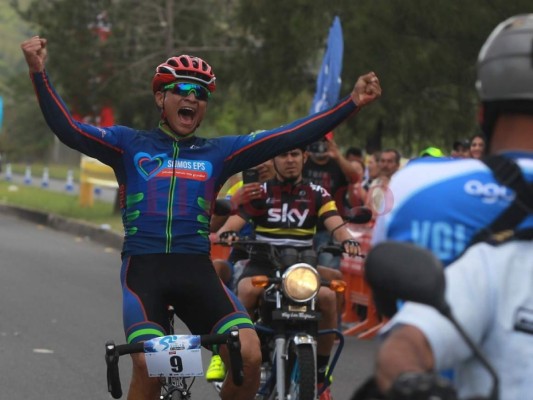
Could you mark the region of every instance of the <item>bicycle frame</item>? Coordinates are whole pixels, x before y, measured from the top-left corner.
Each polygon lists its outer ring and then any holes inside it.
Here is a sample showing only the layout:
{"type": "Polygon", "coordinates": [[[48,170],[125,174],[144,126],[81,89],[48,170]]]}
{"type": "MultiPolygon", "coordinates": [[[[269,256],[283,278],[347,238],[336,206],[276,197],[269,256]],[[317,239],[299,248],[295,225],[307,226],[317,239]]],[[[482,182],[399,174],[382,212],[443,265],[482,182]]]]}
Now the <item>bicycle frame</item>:
{"type": "MultiPolygon", "coordinates": [[[[195,379],[194,377],[189,385],[187,377],[168,377],[160,380],[162,381],[160,400],[186,400],[190,399],[191,395],[190,389],[195,379]],[[175,393],[178,397],[174,396],[175,393]]],[[[169,327],[169,335],[175,335],[174,324],[174,315],[175,317],[174,308],[171,306],[168,307],[169,327]]]]}

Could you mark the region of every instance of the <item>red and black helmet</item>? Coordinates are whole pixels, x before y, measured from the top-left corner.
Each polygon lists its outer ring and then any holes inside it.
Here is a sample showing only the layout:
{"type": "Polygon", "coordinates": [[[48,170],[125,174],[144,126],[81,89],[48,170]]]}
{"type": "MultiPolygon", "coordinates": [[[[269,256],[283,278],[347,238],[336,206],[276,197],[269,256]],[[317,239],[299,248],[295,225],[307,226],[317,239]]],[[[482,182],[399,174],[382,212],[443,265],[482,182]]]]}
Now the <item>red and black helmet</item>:
{"type": "Polygon", "coordinates": [[[154,93],[160,90],[163,85],[174,82],[179,79],[184,79],[194,81],[206,86],[210,92],[214,92],[216,87],[215,82],[216,78],[210,65],[200,58],[187,55],[182,55],[169,58],[166,62],[161,64],[156,68],[156,72],[152,81],[152,88],[154,93]]]}

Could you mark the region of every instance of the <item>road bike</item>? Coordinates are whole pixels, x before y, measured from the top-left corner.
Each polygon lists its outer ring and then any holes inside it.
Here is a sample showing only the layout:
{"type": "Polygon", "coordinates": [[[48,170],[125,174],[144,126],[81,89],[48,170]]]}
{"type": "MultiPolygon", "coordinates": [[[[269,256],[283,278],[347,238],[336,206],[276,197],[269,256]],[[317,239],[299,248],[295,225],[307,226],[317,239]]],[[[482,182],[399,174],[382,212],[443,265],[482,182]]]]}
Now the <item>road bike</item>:
{"type": "Polygon", "coordinates": [[[186,400],[191,398],[191,388],[197,376],[203,376],[203,369],[201,357],[201,346],[226,345],[229,351],[233,382],[238,386],[242,385],[243,379],[242,360],[240,350],[239,330],[235,327],[223,334],[199,335],[175,335],[173,331],[174,310],[169,306],[169,314],[171,330],[170,335],[159,337],[143,342],[117,345],[112,341],[108,341],[105,346],[106,352],[105,357],[107,368],[107,380],[108,390],[113,398],[118,399],[122,397],[122,391],[119,370],[119,357],[128,354],[145,353],[149,376],[161,378],[161,400],[186,400]]]}

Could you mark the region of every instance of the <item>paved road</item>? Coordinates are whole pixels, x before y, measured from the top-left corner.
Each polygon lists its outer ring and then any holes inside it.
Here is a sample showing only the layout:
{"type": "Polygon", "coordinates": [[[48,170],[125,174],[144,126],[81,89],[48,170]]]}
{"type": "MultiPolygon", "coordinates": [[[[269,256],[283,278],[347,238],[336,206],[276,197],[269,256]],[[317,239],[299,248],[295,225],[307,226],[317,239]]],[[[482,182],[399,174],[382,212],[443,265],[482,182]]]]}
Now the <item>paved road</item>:
{"type": "MultiPolygon", "coordinates": [[[[46,400],[71,398],[92,400],[107,399],[103,354],[105,341],[112,338],[119,342],[122,338],[119,279],[119,251],[80,238],[4,214],[0,213],[0,357],[0,400],[17,398],[46,400]]],[[[334,375],[335,380],[332,390],[336,400],[348,399],[353,390],[372,370],[375,345],[372,341],[359,341],[349,337],[334,375]]],[[[217,399],[211,386],[202,379],[197,379],[193,393],[196,399],[217,399]]],[[[127,358],[121,362],[123,385],[127,389],[131,361],[127,358]]],[[[208,355],[205,351],[204,358],[206,366],[208,355]]]]}

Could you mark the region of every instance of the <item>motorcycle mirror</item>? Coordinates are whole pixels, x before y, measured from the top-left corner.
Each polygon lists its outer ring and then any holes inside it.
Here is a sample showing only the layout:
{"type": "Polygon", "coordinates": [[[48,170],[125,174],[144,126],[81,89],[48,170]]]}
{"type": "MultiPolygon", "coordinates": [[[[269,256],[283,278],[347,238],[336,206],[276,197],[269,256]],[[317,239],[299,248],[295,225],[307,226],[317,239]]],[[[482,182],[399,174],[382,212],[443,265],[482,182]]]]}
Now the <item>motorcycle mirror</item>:
{"type": "Polygon", "coordinates": [[[365,224],[369,222],[372,218],[372,211],[370,208],[363,206],[351,208],[347,214],[344,218],[347,222],[357,224],[365,224]]]}
{"type": "Polygon", "coordinates": [[[376,245],[368,254],[365,266],[365,277],[372,289],[376,306],[379,312],[388,317],[392,317],[397,312],[397,301],[401,299],[425,304],[433,307],[450,321],[470,348],[475,356],[487,370],[491,376],[493,381],[492,389],[488,399],[495,400],[499,399],[499,379],[495,370],[453,315],[450,308],[445,299],[445,280],[444,269],[440,261],[428,250],[410,243],[388,241],[376,245]]]}
{"type": "Polygon", "coordinates": [[[365,278],[373,290],[376,306],[383,315],[390,317],[396,313],[397,309],[396,304],[398,300],[412,301],[432,306],[445,315],[450,310],[445,300],[445,279],[442,265],[430,251],[410,243],[388,241],[374,246],[368,254],[365,266],[365,278]]]}
{"type": "Polygon", "coordinates": [[[334,232],[349,223],[360,224],[364,224],[369,222],[372,218],[372,210],[367,207],[361,206],[359,207],[354,207],[343,217],[344,221],[343,223],[333,229],[330,233],[330,243],[333,243],[334,232]]]}

